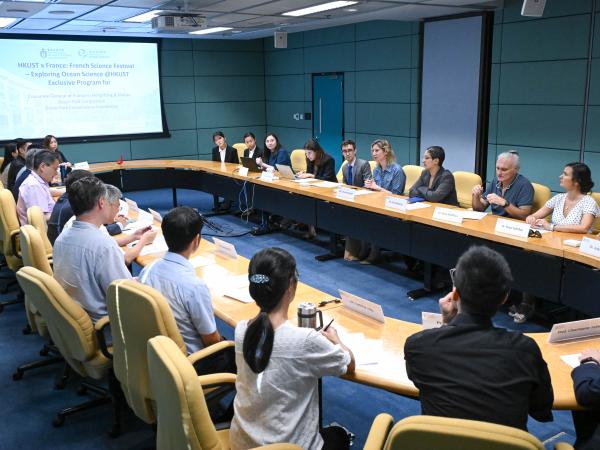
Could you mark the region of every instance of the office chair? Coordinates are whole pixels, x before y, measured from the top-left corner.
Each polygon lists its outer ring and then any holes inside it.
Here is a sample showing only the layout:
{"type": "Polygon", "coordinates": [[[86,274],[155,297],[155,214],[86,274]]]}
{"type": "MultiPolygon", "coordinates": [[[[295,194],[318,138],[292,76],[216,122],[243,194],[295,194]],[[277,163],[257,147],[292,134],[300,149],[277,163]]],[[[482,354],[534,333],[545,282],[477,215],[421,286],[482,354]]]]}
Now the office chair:
{"type": "Polygon", "coordinates": [[[292,151],[290,156],[291,160],[292,169],[296,172],[302,171],[306,171],[307,167],[306,157],[304,149],[296,149],[292,151]]]}
{"type": "MultiPolygon", "coordinates": [[[[19,232],[19,223],[17,213],[16,204],[11,192],[6,189],[0,189],[0,225],[2,240],[2,252],[7,266],[12,272],[16,272],[22,265],[19,242],[18,238],[19,232]]],[[[23,294],[19,292],[16,299],[2,302],[0,302],[0,313],[6,306],[23,302],[23,294]]],[[[16,285],[16,280],[10,275],[9,281],[0,291],[0,293],[6,293],[11,285],[16,285]]]]}
{"type": "Polygon", "coordinates": [[[406,182],[405,186],[404,195],[409,195],[410,188],[414,185],[421,175],[424,168],[420,166],[416,165],[404,165],[403,170],[406,176],[406,182]]]}
{"type": "Polygon", "coordinates": [[[462,171],[453,172],[458,201],[461,208],[472,209],[472,191],[474,186],[483,184],[480,176],[474,173],[462,171]]]}
{"type": "Polygon", "coordinates": [[[28,224],[34,227],[38,231],[43,243],[45,252],[48,258],[51,262],[52,258],[53,248],[47,234],[47,223],[44,214],[39,206],[31,206],[27,211],[28,224]]]}

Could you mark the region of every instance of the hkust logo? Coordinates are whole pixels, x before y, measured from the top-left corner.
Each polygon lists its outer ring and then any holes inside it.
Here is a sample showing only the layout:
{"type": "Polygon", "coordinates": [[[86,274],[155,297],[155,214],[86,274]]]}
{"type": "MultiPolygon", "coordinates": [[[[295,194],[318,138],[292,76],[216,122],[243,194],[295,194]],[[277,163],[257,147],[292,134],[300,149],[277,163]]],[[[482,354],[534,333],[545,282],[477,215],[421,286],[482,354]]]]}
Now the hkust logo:
{"type": "Polygon", "coordinates": [[[40,57],[45,58],[46,58],[48,54],[46,50],[47,49],[42,48],[40,51],[40,57]]]}
{"type": "Polygon", "coordinates": [[[81,57],[85,57],[86,55],[86,51],[85,49],[81,49],[78,51],[78,55],[81,57]]]}

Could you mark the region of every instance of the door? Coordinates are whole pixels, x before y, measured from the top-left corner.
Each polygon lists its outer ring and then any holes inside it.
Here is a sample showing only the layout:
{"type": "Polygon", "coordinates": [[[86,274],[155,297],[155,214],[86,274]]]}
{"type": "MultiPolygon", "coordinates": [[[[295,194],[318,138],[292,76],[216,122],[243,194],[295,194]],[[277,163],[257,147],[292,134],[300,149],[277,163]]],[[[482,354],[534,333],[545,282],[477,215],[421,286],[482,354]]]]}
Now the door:
{"type": "Polygon", "coordinates": [[[340,149],[343,138],[343,125],[344,121],[343,100],[343,74],[322,74],[313,76],[313,136],[317,138],[320,144],[326,152],[330,154],[336,160],[336,171],[341,166],[342,158],[340,149]]]}

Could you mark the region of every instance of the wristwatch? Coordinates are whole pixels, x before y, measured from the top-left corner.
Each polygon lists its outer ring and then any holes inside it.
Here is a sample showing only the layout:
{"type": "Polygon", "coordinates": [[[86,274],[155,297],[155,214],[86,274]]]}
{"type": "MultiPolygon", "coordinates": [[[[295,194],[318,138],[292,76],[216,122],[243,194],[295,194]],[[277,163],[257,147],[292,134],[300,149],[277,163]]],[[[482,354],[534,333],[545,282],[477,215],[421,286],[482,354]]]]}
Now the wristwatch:
{"type": "Polygon", "coordinates": [[[580,361],[580,364],[583,364],[592,363],[600,366],[600,362],[594,358],[590,356],[585,358],[580,361]]]}

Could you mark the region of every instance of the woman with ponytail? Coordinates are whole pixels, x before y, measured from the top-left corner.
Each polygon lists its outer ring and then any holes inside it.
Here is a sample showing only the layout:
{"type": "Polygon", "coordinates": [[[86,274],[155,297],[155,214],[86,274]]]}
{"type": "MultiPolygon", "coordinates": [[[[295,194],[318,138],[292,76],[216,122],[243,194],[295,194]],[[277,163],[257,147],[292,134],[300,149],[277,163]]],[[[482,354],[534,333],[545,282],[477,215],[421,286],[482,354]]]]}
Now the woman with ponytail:
{"type": "Polygon", "coordinates": [[[348,449],[350,440],[342,427],[329,427],[319,430],[318,379],[326,375],[337,376],[354,371],[354,359],[350,350],[341,343],[333,326],[324,331],[298,327],[288,321],[289,306],[293,302],[298,281],[295,260],[291,254],[281,248],[268,248],[260,251],[251,259],[249,267],[250,294],[260,309],[259,315],[248,321],[241,321],[235,329],[235,349],[238,372],[236,384],[237,393],[234,403],[235,412],[230,431],[231,449],[236,450],[247,449],[273,443],[282,442],[294,443],[308,450],[333,449],[348,449]]]}

